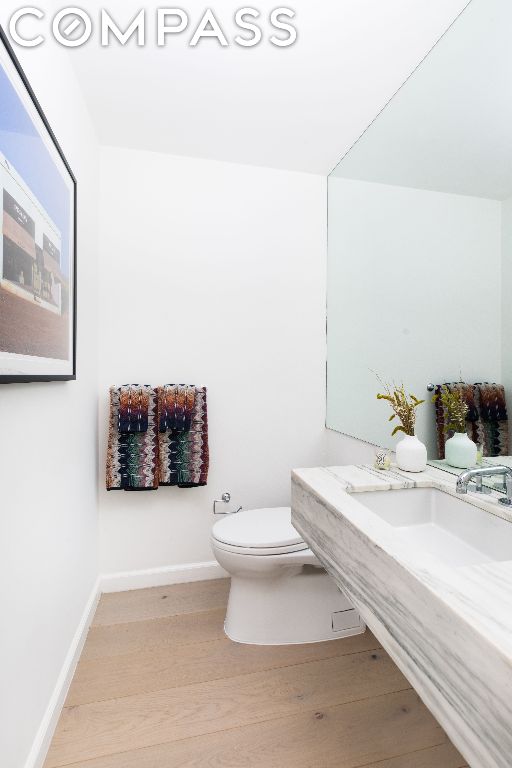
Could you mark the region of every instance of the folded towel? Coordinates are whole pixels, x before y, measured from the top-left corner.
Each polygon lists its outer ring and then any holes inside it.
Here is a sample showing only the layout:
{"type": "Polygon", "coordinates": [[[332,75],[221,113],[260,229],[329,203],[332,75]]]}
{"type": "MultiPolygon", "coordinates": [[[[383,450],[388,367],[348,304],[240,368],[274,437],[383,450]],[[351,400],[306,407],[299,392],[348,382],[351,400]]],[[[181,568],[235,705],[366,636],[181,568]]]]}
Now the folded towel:
{"type": "Polygon", "coordinates": [[[508,419],[504,387],[502,385],[486,383],[475,383],[475,388],[479,395],[479,404],[481,417],[484,422],[506,422],[508,419]]]}
{"type": "Polygon", "coordinates": [[[195,387],[187,385],[165,385],[158,388],[159,431],[164,433],[168,430],[186,431],[190,430],[195,402],[195,387]]]}
{"type": "Polygon", "coordinates": [[[207,406],[206,396],[207,392],[205,387],[178,385],[166,385],[158,388],[158,401],[160,409],[159,450],[160,461],[159,478],[160,485],[177,486],[184,488],[202,486],[207,484],[209,461],[207,406]],[[166,410],[162,419],[162,409],[166,410]]]}
{"type": "Polygon", "coordinates": [[[156,390],[147,385],[137,387],[141,396],[135,401],[128,402],[133,389],[128,385],[110,388],[110,412],[106,480],[107,490],[155,490],[158,486],[158,438],[157,395],[156,390]],[[121,407],[124,411],[121,417],[121,407]]]}
{"type": "Polygon", "coordinates": [[[120,433],[142,432],[146,432],[148,428],[148,420],[149,394],[143,386],[137,385],[123,385],[119,389],[118,429],[120,433]]]}
{"type": "Polygon", "coordinates": [[[509,455],[509,444],[508,419],[504,386],[485,382],[475,384],[474,387],[479,406],[481,426],[481,440],[483,447],[483,456],[490,456],[509,455]]]}

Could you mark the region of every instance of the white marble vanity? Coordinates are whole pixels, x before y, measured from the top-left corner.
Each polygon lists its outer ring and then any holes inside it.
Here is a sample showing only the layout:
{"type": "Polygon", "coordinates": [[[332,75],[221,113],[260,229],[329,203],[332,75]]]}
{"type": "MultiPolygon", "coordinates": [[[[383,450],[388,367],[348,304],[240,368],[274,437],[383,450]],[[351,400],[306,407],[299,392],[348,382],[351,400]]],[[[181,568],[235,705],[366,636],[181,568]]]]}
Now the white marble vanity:
{"type": "Polygon", "coordinates": [[[462,496],[455,494],[455,477],[434,468],[418,474],[408,474],[395,468],[382,472],[363,465],[295,470],[292,477],[292,521],[329,572],[352,600],[359,612],[473,768],[510,768],[512,764],[512,512],[498,502],[498,494],[487,496],[472,493],[462,496]]]}

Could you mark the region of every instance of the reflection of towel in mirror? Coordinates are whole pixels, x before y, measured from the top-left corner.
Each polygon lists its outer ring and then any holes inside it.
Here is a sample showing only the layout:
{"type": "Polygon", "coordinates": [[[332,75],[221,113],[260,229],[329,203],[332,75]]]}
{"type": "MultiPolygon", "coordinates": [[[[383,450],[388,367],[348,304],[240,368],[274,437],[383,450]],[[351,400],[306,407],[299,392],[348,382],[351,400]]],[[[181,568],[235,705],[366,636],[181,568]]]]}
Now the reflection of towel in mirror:
{"type": "Polygon", "coordinates": [[[107,490],[152,490],[158,488],[158,446],[157,397],[156,390],[147,385],[127,385],[120,387],[110,387],[110,407],[106,481],[107,490]]]}
{"type": "Polygon", "coordinates": [[[159,423],[159,449],[160,459],[159,480],[161,485],[178,486],[182,488],[201,486],[206,485],[209,465],[208,430],[206,388],[189,385],[167,385],[158,388],[158,398],[160,418],[159,423]]]}
{"type": "Polygon", "coordinates": [[[504,386],[485,382],[474,384],[475,398],[478,404],[481,431],[480,440],[484,447],[483,456],[490,456],[509,455],[508,419],[504,386]]]}
{"type": "MultiPolygon", "coordinates": [[[[435,386],[435,393],[439,394],[443,386],[447,387],[450,391],[461,390],[469,409],[466,419],[466,430],[468,435],[474,442],[483,446],[483,456],[509,455],[508,422],[504,389],[502,385],[485,383],[479,383],[472,385],[462,382],[454,382],[435,386]]],[[[449,420],[447,411],[438,397],[435,402],[436,427],[437,431],[438,454],[440,459],[445,459],[445,442],[454,432],[445,432],[445,427],[449,420]]]]}

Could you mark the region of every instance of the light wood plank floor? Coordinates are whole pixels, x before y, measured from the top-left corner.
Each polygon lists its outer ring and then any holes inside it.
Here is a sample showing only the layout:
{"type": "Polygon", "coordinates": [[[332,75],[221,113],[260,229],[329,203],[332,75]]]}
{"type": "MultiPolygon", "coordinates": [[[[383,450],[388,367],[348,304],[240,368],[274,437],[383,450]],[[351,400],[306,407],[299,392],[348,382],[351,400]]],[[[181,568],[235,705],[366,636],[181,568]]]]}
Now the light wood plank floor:
{"type": "Polygon", "coordinates": [[[106,595],[102,597],[48,755],[45,768],[284,768],[461,768],[466,765],[445,734],[371,633],[331,642],[298,646],[263,647],[234,644],[223,635],[223,620],[229,585],[226,579],[106,595]]]}

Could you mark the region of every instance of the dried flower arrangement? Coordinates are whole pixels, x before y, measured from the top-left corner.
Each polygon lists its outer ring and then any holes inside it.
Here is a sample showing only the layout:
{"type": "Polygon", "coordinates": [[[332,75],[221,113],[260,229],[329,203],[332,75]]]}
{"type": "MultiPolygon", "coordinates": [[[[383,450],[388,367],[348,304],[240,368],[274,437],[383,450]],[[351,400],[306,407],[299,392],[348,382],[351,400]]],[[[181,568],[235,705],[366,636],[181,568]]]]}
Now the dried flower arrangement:
{"type": "Polygon", "coordinates": [[[436,402],[439,398],[447,414],[447,422],[444,427],[445,432],[466,433],[466,418],[469,408],[463,397],[463,392],[459,389],[450,390],[444,385],[440,388],[440,392],[435,394],[432,398],[432,402],[436,402]]]}
{"type": "Polygon", "coordinates": [[[381,400],[385,400],[389,402],[394,412],[389,419],[391,423],[397,416],[401,423],[393,429],[392,436],[400,431],[410,436],[414,436],[415,432],[416,410],[418,406],[425,402],[412,394],[406,394],[403,384],[399,386],[395,384],[391,385],[381,381],[385,389],[385,394],[377,393],[377,399],[381,400]]]}

